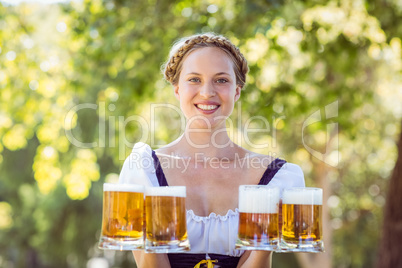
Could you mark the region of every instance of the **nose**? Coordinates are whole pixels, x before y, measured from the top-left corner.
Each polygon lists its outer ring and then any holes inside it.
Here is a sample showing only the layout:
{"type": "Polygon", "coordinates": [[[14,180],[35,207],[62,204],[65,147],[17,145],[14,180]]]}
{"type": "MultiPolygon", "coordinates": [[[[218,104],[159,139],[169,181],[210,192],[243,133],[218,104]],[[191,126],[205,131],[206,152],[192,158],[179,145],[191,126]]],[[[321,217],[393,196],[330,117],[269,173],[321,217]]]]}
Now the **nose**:
{"type": "Polygon", "coordinates": [[[201,96],[205,98],[210,98],[216,95],[215,89],[212,83],[206,83],[201,87],[200,92],[200,96],[201,96]]]}

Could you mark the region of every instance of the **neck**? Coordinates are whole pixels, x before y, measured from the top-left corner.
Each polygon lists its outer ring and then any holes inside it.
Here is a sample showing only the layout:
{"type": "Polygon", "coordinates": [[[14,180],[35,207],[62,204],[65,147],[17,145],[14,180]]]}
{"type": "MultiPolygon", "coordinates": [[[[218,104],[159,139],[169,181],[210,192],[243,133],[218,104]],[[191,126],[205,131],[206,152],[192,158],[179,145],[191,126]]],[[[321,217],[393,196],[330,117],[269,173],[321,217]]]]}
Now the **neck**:
{"type": "Polygon", "coordinates": [[[207,157],[225,157],[232,152],[237,147],[229,137],[227,131],[225,127],[214,130],[208,129],[192,129],[186,128],[184,134],[179,138],[178,143],[180,150],[180,154],[188,156],[193,156],[196,154],[201,154],[207,157]]]}

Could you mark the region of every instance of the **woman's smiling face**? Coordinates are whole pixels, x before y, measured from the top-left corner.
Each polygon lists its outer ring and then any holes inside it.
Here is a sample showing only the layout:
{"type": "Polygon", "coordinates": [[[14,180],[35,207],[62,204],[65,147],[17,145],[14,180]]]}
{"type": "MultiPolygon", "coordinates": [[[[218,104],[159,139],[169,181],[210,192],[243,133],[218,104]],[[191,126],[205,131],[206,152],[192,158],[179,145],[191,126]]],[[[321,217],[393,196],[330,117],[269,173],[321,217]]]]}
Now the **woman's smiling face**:
{"type": "Polygon", "coordinates": [[[176,96],[180,102],[181,109],[186,117],[190,122],[191,128],[208,128],[213,129],[225,126],[225,119],[232,113],[235,102],[239,99],[240,95],[241,87],[236,84],[236,77],[234,72],[233,63],[229,56],[223,51],[216,47],[199,48],[191,52],[184,60],[178,83],[174,88],[176,96]]]}

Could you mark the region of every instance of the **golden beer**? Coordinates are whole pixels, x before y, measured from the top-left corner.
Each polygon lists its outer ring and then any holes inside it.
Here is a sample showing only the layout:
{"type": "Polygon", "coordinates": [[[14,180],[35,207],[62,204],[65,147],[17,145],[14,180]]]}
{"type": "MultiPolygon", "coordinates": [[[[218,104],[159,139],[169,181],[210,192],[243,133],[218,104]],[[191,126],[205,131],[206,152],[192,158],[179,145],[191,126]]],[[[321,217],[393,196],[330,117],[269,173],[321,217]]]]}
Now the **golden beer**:
{"type": "Polygon", "coordinates": [[[243,240],[254,240],[258,242],[269,240],[277,240],[279,231],[278,224],[278,213],[247,213],[239,212],[239,228],[238,235],[239,239],[243,240]]]}
{"type": "Polygon", "coordinates": [[[170,252],[179,252],[186,251],[190,249],[187,233],[186,212],[185,204],[186,190],[185,186],[173,186],[169,187],[153,187],[147,188],[145,200],[146,222],[146,240],[145,247],[147,252],[165,253],[170,252]]]}
{"type": "Polygon", "coordinates": [[[140,249],[144,247],[143,231],[144,225],[144,187],[139,185],[112,184],[106,183],[104,184],[103,203],[102,232],[99,247],[105,249],[127,250],[140,249]]]}
{"type": "Polygon", "coordinates": [[[271,187],[264,185],[241,185],[239,188],[239,221],[238,238],[236,244],[236,249],[251,250],[274,250],[278,247],[279,233],[278,211],[279,197],[279,188],[271,187]]]}
{"type": "Polygon", "coordinates": [[[289,204],[284,204],[282,211],[283,215],[282,236],[285,241],[289,243],[307,243],[321,241],[322,239],[322,226],[321,221],[322,209],[322,205],[311,205],[289,204]]]}
{"type": "Polygon", "coordinates": [[[322,189],[318,188],[307,188],[295,188],[285,189],[283,194],[282,215],[282,224],[281,245],[284,250],[314,252],[323,252],[322,231],[322,189]]]}

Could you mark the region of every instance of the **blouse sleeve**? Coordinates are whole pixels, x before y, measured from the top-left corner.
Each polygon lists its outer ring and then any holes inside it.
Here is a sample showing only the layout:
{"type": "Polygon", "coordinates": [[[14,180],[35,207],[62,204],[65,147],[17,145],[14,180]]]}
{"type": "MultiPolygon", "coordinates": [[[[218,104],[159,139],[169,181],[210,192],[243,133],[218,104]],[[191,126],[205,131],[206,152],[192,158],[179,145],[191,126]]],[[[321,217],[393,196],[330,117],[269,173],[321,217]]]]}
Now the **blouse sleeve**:
{"type": "Polygon", "coordinates": [[[270,183],[268,184],[271,186],[276,186],[280,188],[282,194],[283,189],[294,187],[305,187],[304,173],[303,173],[302,169],[298,165],[291,163],[285,163],[279,170],[272,179],[270,183]]]}
{"type": "Polygon", "coordinates": [[[137,184],[147,186],[159,186],[159,184],[155,172],[154,164],[152,156],[152,150],[148,144],[140,142],[135,144],[131,153],[126,159],[124,163],[121,171],[119,177],[119,183],[132,184],[137,184]]]}

